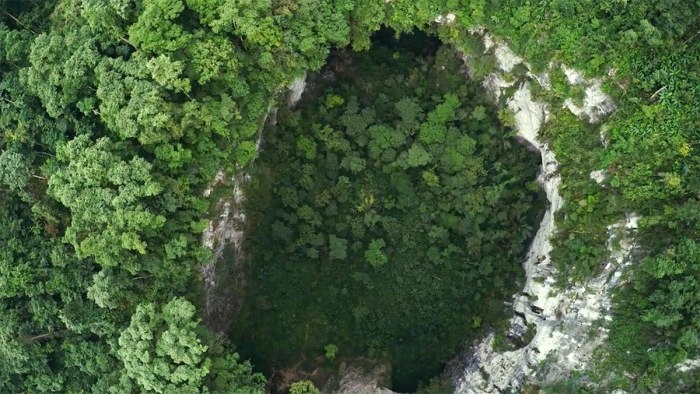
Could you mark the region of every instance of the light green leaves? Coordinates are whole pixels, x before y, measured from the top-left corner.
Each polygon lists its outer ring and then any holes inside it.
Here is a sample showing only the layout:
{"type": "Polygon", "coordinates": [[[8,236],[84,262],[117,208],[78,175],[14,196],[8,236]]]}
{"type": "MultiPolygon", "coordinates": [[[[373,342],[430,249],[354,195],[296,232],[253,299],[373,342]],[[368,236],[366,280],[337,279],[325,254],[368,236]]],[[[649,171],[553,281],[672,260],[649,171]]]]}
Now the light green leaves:
{"type": "Polygon", "coordinates": [[[154,81],[167,89],[178,90],[186,93],[190,91],[190,83],[188,79],[184,78],[179,78],[184,69],[184,64],[179,61],[173,61],[166,55],[160,55],[160,56],[150,59],[146,65],[154,81]]]}
{"type": "Polygon", "coordinates": [[[31,67],[24,69],[21,74],[25,83],[41,100],[46,111],[50,116],[55,118],[68,112],[70,105],[75,103],[81,99],[85,92],[86,87],[91,85],[90,78],[91,72],[100,59],[95,46],[95,40],[94,33],[85,28],[75,30],[43,34],[36,38],[32,44],[30,57],[31,67]]]}
{"type": "Polygon", "coordinates": [[[375,239],[370,242],[368,247],[364,255],[365,261],[375,268],[379,268],[388,262],[387,257],[382,250],[386,245],[385,241],[382,239],[375,239]]]}
{"type": "Polygon", "coordinates": [[[57,150],[57,168],[50,178],[48,192],[71,210],[71,225],[66,229],[65,239],[74,246],[78,255],[83,257],[94,256],[97,262],[105,267],[122,266],[133,272],[139,269],[133,261],[132,253],[145,254],[147,246],[143,236],[151,234],[164,225],[165,218],[152,212],[148,207],[148,198],[161,194],[161,186],[151,178],[151,165],[141,158],[135,156],[127,162],[120,154],[121,146],[104,137],[94,142],[86,135],[81,135],[57,150]]]}
{"type": "Polygon", "coordinates": [[[190,36],[184,32],[180,24],[173,22],[185,9],[182,0],[147,0],[142,2],[143,11],[136,22],[129,29],[129,41],[133,43],[143,50],[157,53],[162,51],[173,52],[186,46],[190,40],[190,36]]]}
{"type": "Polygon", "coordinates": [[[439,143],[443,143],[445,140],[449,123],[455,121],[457,116],[456,113],[461,104],[457,96],[451,93],[449,93],[444,96],[444,101],[437,105],[434,110],[428,114],[427,121],[421,124],[419,137],[420,141],[428,144],[439,143]]]}
{"type": "Polygon", "coordinates": [[[308,160],[313,160],[316,155],[317,144],[312,138],[301,135],[297,140],[297,150],[301,156],[305,157],[308,160]]]}
{"type": "Polygon", "coordinates": [[[395,103],[395,107],[404,124],[412,126],[418,124],[418,120],[422,115],[422,109],[419,102],[415,98],[411,97],[406,97],[395,103]]]}
{"type": "Polygon", "coordinates": [[[0,153],[0,187],[9,187],[10,190],[17,191],[22,190],[26,187],[30,177],[29,162],[25,156],[18,152],[5,150],[0,153]]]}
{"type": "Polygon", "coordinates": [[[338,237],[330,233],[328,241],[329,243],[329,256],[331,260],[345,260],[347,257],[347,240],[338,237]]]}
{"type": "Polygon", "coordinates": [[[338,349],[337,345],[333,344],[329,344],[325,346],[324,347],[325,356],[329,361],[333,361],[336,357],[339,349],[338,349]]]}
{"type": "Polygon", "coordinates": [[[135,381],[142,390],[163,393],[177,392],[186,393],[196,393],[201,391],[204,379],[210,371],[212,361],[204,355],[208,348],[197,336],[198,323],[194,306],[183,298],[174,298],[159,310],[152,304],[143,304],[137,307],[129,326],[119,337],[117,353],[124,364],[126,376],[135,381]]]}
{"type": "Polygon", "coordinates": [[[427,150],[419,143],[415,143],[405,152],[407,153],[400,155],[403,160],[399,161],[398,165],[405,169],[424,166],[430,162],[431,157],[427,150]]]}
{"type": "Polygon", "coordinates": [[[114,393],[131,387],[135,383],[141,391],[161,393],[207,393],[260,394],[264,392],[265,378],[260,374],[253,374],[250,362],[240,362],[238,354],[226,352],[219,342],[206,342],[200,334],[205,332],[198,319],[195,307],[184,298],[174,298],[160,308],[152,303],[145,303],[138,306],[131,319],[130,326],[119,335],[117,354],[124,366],[123,375],[119,387],[113,387],[114,393]]]}
{"type": "Polygon", "coordinates": [[[163,87],[159,83],[177,87],[187,88],[188,84],[185,80],[179,79],[175,73],[180,69],[177,63],[170,63],[166,57],[151,63],[142,55],[134,55],[129,61],[106,59],[102,61],[95,71],[98,85],[96,96],[99,101],[99,110],[100,118],[104,125],[121,139],[136,138],[142,144],[147,145],[170,141],[181,137],[182,132],[174,115],[175,105],[166,100],[163,87]],[[152,73],[161,80],[155,83],[148,76],[152,73]]]}
{"type": "Polygon", "coordinates": [[[481,121],[487,118],[486,109],[483,105],[479,105],[473,108],[471,115],[471,118],[478,121],[481,121]]]}
{"type": "Polygon", "coordinates": [[[291,384],[290,390],[290,394],[320,394],[320,391],[316,388],[312,382],[308,380],[300,381],[291,384]]]}

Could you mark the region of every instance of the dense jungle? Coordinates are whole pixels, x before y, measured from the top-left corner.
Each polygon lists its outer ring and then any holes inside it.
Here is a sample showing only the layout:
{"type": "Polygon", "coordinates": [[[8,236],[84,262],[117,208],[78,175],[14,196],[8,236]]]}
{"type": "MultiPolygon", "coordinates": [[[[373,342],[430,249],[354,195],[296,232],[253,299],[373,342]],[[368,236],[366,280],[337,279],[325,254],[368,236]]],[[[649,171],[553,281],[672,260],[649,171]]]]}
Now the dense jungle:
{"type": "Polygon", "coordinates": [[[513,309],[507,304],[525,280],[521,262],[548,203],[535,180],[542,162],[514,132],[515,118],[503,100],[488,95],[483,84],[499,64],[484,37],[495,37],[526,61],[505,75],[509,82],[546,74],[547,87],[533,85],[533,95],[547,104],[549,121],[538,138],[557,154],[564,206],[557,212],[551,257],[561,291],[596,277],[618,245],[609,245],[608,228],[627,214],[639,215],[631,263],[611,298],[611,319],[599,322],[609,331],[586,370],[541,385],[535,373],[522,389],[537,392],[698,392],[700,383],[700,2],[675,0],[437,0],[0,0],[0,388],[0,392],[316,393],[346,365],[384,366],[390,379],[383,384],[398,391],[453,392],[452,381],[442,368],[484,335],[505,332],[513,309]],[[219,256],[203,241],[223,201],[233,201],[234,189],[243,189],[243,253],[219,256]],[[567,109],[566,98],[586,104],[585,86],[568,83],[564,65],[600,82],[617,107],[596,126],[567,109]],[[223,331],[208,320],[207,265],[222,268],[216,283],[239,309],[226,317],[223,331]],[[288,106],[288,85],[305,74],[308,86],[297,105],[288,106]],[[604,181],[591,179],[591,171],[604,171],[604,181]]]}
{"type": "Polygon", "coordinates": [[[388,359],[392,369],[392,387],[400,391],[415,390],[418,382],[439,374],[445,363],[455,356],[459,347],[508,314],[503,304],[522,284],[512,279],[524,276],[520,263],[541,216],[543,197],[538,195],[539,186],[534,182],[539,158],[508,135],[509,131],[501,125],[483,88],[464,77],[463,63],[455,51],[418,32],[396,41],[391,31],[381,31],[373,40],[372,49],[353,55],[349,50],[334,52],[297,110],[277,113],[277,125],[265,131],[263,151],[253,167],[254,188],[246,193],[249,203],[251,272],[242,314],[237,318],[234,342],[259,365],[293,366],[301,353],[306,361],[322,355],[325,345],[336,349],[331,361],[350,356],[388,359]]]}

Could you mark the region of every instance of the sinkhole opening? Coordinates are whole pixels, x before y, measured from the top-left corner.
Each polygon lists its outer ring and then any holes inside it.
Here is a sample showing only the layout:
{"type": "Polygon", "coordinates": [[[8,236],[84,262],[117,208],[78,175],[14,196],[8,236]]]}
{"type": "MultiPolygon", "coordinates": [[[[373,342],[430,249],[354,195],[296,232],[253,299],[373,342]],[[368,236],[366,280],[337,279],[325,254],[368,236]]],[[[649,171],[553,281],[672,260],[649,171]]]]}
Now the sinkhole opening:
{"type": "Polygon", "coordinates": [[[433,36],[417,31],[397,38],[392,30],[382,30],[375,36],[370,50],[357,53],[345,48],[334,51],[323,69],[309,77],[306,91],[295,108],[280,106],[276,122],[264,130],[264,143],[246,191],[247,238],[242,307],[230,334],[242,356],[251,359],[255,367],[271,377],[271,391],[280,391],[296,380],[310,379],[319,386],[329,384],[327,378],[350,365],[383,366],[389,377],[387,388],[410,393],[442,373],[447,362],[472,341],[506,322],[512,312],[504,305],[523,283],[522,259],[545,209],[546,198],[535,181],[540,157],[515,141],[512,131],[502,125],[493,104],[481,85],[469,80],[459,53],[433,36]]]}

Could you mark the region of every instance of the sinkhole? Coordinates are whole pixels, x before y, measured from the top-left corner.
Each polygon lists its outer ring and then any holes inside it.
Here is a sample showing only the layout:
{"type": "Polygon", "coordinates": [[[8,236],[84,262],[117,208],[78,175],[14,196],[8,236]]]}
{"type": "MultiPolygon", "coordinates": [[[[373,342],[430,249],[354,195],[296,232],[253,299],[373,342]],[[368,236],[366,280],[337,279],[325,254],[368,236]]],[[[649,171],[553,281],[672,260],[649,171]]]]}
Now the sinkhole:
{"type": "Polygon", "coordinates": [[[373,39],[373,47],[362,53],[340,48],[332,53],[323,69],[309,76],[307,89],[294,109],[281,104],[274,124],[267,124],[260,156],[251,170],[252,180],[245,191],[247,220],[242,307],[230,333],[238,351],[271,379],[271,391],[280,391],[296,380],[310,379],[320,388],[330,376],[349,365],[384,366],[389,376],[387,387],[400,392],[412,392],[443,372],[445,365],[472,341],[505,324],[511,312],[504,304],[522,285],[524,273],[520,263],[545,209],[546,198],[535,181],[540,157],[515,141],[513,131],[503,125],[492,102],[480,84],[469,80],[462,60],[454,48],[441,44],[437,38],[418,31],[397,38],[391,30],[381,30],[373,39]]]}

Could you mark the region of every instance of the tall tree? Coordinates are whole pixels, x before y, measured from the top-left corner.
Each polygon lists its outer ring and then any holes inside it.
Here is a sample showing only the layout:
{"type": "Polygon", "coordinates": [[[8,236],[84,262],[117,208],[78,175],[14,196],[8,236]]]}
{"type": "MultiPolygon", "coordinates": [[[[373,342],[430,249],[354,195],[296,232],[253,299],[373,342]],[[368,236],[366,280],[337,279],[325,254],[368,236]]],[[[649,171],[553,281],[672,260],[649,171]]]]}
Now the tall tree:
{"type": "Polygon", "coordinates": [[[66,230],[65,239],[75,247],[78,256],[83,257],[93,256],[98,263],[105,267],[121,267],[135,273],[141,269],[136,256],[147,252],[147,246],[143,237],[152,235],[164,225],[165,218],[149,209],[150,198],[162,192],[161,186],[154,181],[150,172],[152,166],[142,158],[134,156],[128,161],[122,157],[124,145],[113,142],[106,137],[93,141],[86,135],[80,135],[57,150],[55,169],[51,170],[48,192],[71,210],[71,224],[66,230]]]}
{"type": "Polygon", "coordinates": [[[160,393],[179,392],[183,393],[214,392],[224,391],[234,393],[255,393],[262,392],[264,381],[260,375],[252,374],[248,363],[238,363],[237,355],[231,354],[224,356],[211,351],[210,348],[200,336],[202,332],[200,322],[196,317],[195,307],[184,298],[174,298],[161,308],[157,308],[154,304],[143,304],[138,306],[127,329],[122,332],[119,338],[119,348],[117,352],[125,367],[121,383],[122,387],[129,387],[129,381],[133,380],[141,390],[160,393]]]}

